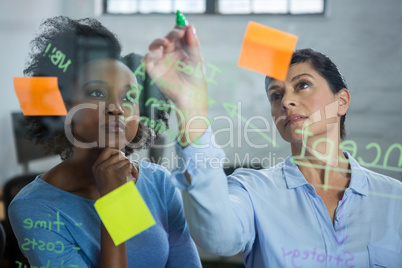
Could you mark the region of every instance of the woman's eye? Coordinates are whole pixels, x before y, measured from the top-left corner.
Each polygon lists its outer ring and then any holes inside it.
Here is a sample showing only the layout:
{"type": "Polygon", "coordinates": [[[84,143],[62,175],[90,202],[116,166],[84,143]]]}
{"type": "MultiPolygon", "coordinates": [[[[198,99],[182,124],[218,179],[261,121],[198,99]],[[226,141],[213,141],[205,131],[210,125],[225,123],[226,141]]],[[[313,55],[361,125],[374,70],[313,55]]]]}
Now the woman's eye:
{"type": "Polygon", "coordinates": [[[311,84],[306,82],[299,82],[296,86],[297,89],[304,89],[308,88],[311,84]]]}
{"type": "Polygon", "coordinates": [[[103,97],[104,97],[104,96],[103,92],[97,89],[93,90],[92,90],[87,93],[88,95],[89,96],[98,98],[103,97]]]}
{"type": "Polygon", "coordinates": [[[269,100],[272,102],[277,100],[280,99],[281,95],[280,97],[280,94],[276,93],[274,93],[269,96],[269,100]]]}
{"type": "Polygon", "coordinates": [[[136,101],[136,95],[131,94],[127,94],[123,99],[123,101],[128,102],[135,103],[136,101]]]}

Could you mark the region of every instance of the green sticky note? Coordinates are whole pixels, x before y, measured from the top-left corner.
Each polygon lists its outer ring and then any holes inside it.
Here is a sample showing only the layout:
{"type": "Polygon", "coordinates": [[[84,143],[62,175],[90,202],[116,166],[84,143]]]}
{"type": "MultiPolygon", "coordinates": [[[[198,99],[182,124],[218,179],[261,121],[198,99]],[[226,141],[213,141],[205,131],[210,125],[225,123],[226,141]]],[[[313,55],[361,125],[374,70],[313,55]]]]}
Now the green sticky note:
{"type": "Polygon", "coordinates": [[[122,243],[138,234],[154,225],[155,221],[147,206],[136,187],[133,181],[130,181],[97,200],[95,203],[95,208],[109,234],[116,246],[122,243]]]}

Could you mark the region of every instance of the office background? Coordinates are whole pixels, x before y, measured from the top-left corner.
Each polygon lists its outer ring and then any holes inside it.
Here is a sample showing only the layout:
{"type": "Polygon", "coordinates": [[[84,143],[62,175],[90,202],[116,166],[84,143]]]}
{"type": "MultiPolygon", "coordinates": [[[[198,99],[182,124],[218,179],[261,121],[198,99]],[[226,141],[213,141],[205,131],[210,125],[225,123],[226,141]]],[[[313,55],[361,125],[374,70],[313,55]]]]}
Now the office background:
{"type": "MultiPolygon", "coordinates": [[[[234,103],[241,102],[241,115],[247,119],[257,115],[263,115],[270,123],[269,128],[265,127],[262,120],[254,120],[250,123],[267,130],[265,134],[279,143],[279,148],[274,148],[270,142],[257,133],[248,134],[252,143],[266,148],[255,149],[244,137],[244,121],[240,124],[234,119],[235,139],[234,145],[224,147],[228,157],[234,163],[236,153],[239,160],[267,157],[270,152],[272,166],[290,153],[289,147],[281,139],[278,133],[274,133],[269,104],[264,91],[264,76],[237,66],[243,35],[250,20],[297,35],[299,38],[297,48],[311,47],[328,55],[338,66],[345,77],[352,96],[352,101],[346,122],[347,138],[356,142],[358,146],[357,155],[367,162],[372,162],[378,154],[377,149],[365,147],[374,141],[381,146],[381,158],[376,165],[383,165],[384,156],[391,145],[402,143],[402,128],[401,119],[402,103],[402,2],[398,0],[335,0],[326,1],[326,11],[324,15],[191,15],[187,15],[188,20],[195,25],[201,44],[205,62],[217,67],[223,72],[215,74],[216,85],[210,84],[209,95],[215,102],[210,105],[210,118],[215,130],[229,126],[225,120],[213,119],[220,115],[228,115],[221,102],[234,103]]],[[[146,53],[148,45],[154,38],[165,35],[173,26],[175,19],[174,15],[102,15],[102,0],[81,1],[41,0],[33,2],[26,0],[12,1],[6,0],[0,2],[0,30],[2,71],[0,73],[1,79],[2,103],[0,107],[0,185],[4,184],[7,179],[23,172],[22,164],[18,164],[13,134],[11,112],[19,110],[19,104],[13,89],[13,77],[21,75],[29,49],[29,44],[42,21],[46,18],[58,15],[65,15],[74,18],[95,17],[120,37],[125,53],[134,52],[142,55],[146,53]]],[[[396,147],[389,155],[387,167],[395,167],[392,171],[386,168],[374,170],[398,179],[402,179],[400,150],[396,147]]],[[[29,172],[40,172],[59,162],[59,158],[54,156],[29,162],[29,172]]],[[[226,130],[217,136],[219,144],[226,144],[229,138],[226,130]]],[[[172,149],[167,148],[164,152],[167,158],[173,154],[172,149]]],[[[141,152],[141,157],[148,156],[148,152],[141,152]]],[[[263,163],[265,166],[270,164],[268,160],[263,163]]]]}
{"type": "MultiPolygon", "coordinates": [[[[327,0],[325,15],[220,15],[188,14],[187,19],[196,27],[205,62],[217,67],[222,71],[215,75],[216,85],[210,84],[209,95],[216,103],[211,103],[209,113],[214,130],[228,127],[225,120],[213,120],[218,116],[227,114],[222,104],[224,102],[236,104],[241,103],[241,115],[247,119],[259,114],[267,118],[270,124],[266,134],[277,141],[280,147],[276,148],[260,134],[254,133],[248,135],[253,143],[265,148],[255,149],[244,138],[244,122],[240,123],[234,120],[235,145],[224,148],[229,159],[234,163],[236,154],[239,159],[262,159],[270,155],[272,163],[264,162],[264,166],[276,164],[290,153],[290,148],[273,128],[273,124],[270,118],[270,107],[264,91],[264,76],[260,74],[238,67],[237,63],[245,30],[250,20],[297,35],[299,38],[297,48],[311,47],[326,54],[336,63],[346,79],[352,98],[346,121],[347,139],[355,141],[357,145],[357,155],[367,162],[372,162],[379,152],[373,147],[365,148],[372,143],[377,143],[381,147],[380,158],[377,164],[381,168],[372,168],[378,172],[402,180],[402,21],[402,2],[398,0],[327,0]],[[384,165],[384,156],[390,147],[395,149],[389,152],[388,162],[384,165]]],[[[65,15],[75,19],[94,16],[121,39],[124,54],[132,52],[144,55],[150,42],[157,37],[163,36],[174,26],[175,16],[155,14],[143,15],[116,15],[102,14],[102,0],[96,0],[17,0],[1,0],[0,5],[0,36],[1,44],[0,57],[2,65],[0,75],[0,89],[2,93],[0,109],[0,187],[9,179],[24,172],[23,167],[17,160],[11,113],[19,110],[19,104],[13,89],[13,77],[21,76],[29,49],[29,43],[33,38],[41,22],[46,18],[58,15],[65,15]]],[[[46,158],[30,161],[28,167],[30,172],[42,172],[52,167],[60,161],[57,156],[51,156],[46,158]]],[[[223,144],[228,141],[229,133],[222,132],[218,137],[218,142],[223,144]]],[[[164,149],[162,156],[170,157],[173,153],[173,147],[164,149]]],[[[262,121],[254,120],[254,125],[265,128],[262,121]]],[[[139,158],[149,156],[149,151],[142,151],[139,158]]],[[[171,127],[175,126],[174,119],[171,127]]]]}

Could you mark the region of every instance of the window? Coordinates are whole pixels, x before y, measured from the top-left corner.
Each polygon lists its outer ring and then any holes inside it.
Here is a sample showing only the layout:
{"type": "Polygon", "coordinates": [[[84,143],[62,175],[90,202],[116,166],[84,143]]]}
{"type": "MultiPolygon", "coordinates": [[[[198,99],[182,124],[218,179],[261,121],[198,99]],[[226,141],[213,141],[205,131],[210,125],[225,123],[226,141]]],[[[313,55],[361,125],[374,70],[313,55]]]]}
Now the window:
{"type": "Polygon", "coordinates": [[[326,0],[104,0],[104,7],[105,13],[112,14],[131,14],[140,13],[144,14],[155,13],[162,13],[169,14],[179,10],[185,13],[193,13],[202,14],[206,13],[213,14],[323,14],[325,11],[326,0]]]}
{"type": "Polygon", "coordinates": [[[106,0],[106,13],[119,14],[125,14],[142,13],[146,14],[151,13],[173,13],[179,10],[185,13],[205,13],[206,4],[206,0],[106,0]]]}

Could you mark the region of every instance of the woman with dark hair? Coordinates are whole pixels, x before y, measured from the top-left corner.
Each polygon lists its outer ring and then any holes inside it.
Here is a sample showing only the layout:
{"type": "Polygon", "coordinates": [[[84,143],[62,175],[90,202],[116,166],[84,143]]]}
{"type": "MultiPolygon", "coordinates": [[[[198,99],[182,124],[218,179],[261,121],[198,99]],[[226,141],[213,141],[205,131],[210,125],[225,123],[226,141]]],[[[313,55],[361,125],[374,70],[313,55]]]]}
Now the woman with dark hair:
{"type": "MultiPolygon", "coordinates": [[[[121,58],[121,46],[115,35],[94,19],[71,20],[65,17],[56,17],[46,20],[42,25],[41,32],[32,42],[33,51],[24,74],[28,76],[50,76],[58,78],[58,85],[69,113],[66,118],[59,116],[38,116],[26,118],[30,125],[29,138],[44,147],[50,152],[59,154],[63,161],[37,178],[18,193],[9,207],[9,217],[21,249],[31,265],[40,267],[201,267],[199,258],[185,221],[180,193],[169,181],[170,173],[164,168],[154,164],[142,162],[132,162],[127,158],[133,151],[149,144],[158,134],[138,120],[142,86],[126,64],[133,61],[133,54],[121,58]],[[116,247],[94,208],[95,201],[130,181],[134,181],[156,222],[153,226],[116,247]],[[57,66],[57,50],[71,61],[57,66]],[[54,55],[45,54],[54,49],[54,55]]],[[[161,111],[156,120],[167,123],[167,114],[161,111]]]]}
{"type": "Polygon", "coordinates": [[[262,170],[238,169],[227,178],[220,164],[225,155],[222,149],[213,146],[215,142],[207,117],[207,89],[204,77],[191,76],[165,63],[165,58],[174,59],[171,63],[179,60],[191,68],[195,67],[202,59],[194,29],[191,25],[187,30],[173,30],[164,38],[156,39],[150,46],[145,58],[147,70],[152,77],[160,77],[171,85],[180,82],[185,93],[172,90],[176,87],[162,88],[166,96],[176,103],[184,116],[183,123],[178,127],[183,135],[178,138],[184,146],[176,146],[177,152],[183,159],[177,163],[186,163],[172,172],[172,182],[183,191],[184,208],[192,236],[197,244],[204,250],[218,255],[229,256],[242,253],[245,266],[251,267],[402,267],[402,182],[365,169],[347,152],[342,150],[341,140],[345,137],[344,122],[350,102],[350,95],[342,76],[333,62],[323,54],[310,49],[298,50],[294,52],[286,79],[282,81],[266,78],[265,87],[271,106],[271,114],[282,138],[290,144],[291,154],[285,161],[271,168],[262,170]],[[182,46],[181,37],[189,45],[185,50],[182,46]],[[201,97],[194,99],[187,97],[196,94],[201,97]],[[195,107],[199,111],[191,112],[195,107]]]}

